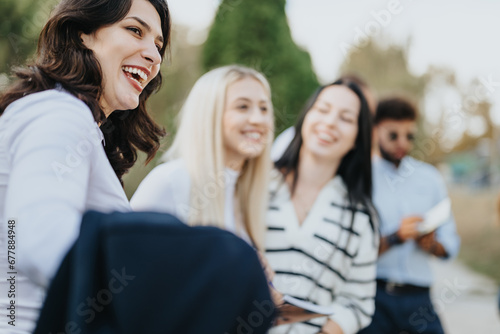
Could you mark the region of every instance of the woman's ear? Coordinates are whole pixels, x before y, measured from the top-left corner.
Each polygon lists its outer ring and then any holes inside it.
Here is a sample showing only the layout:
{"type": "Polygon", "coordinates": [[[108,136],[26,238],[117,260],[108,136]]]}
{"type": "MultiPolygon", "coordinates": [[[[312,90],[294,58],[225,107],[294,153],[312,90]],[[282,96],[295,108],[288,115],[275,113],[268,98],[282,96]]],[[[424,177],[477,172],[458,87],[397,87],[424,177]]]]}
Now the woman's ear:
{"type": "Polygon", "coordinates": [[[92,49],[92,47],[94,43],[94,35],[92,34],[86,34],[82,32],[81,34],[80,32],[80,39],[83,44],[89,49],[92,49]]]}

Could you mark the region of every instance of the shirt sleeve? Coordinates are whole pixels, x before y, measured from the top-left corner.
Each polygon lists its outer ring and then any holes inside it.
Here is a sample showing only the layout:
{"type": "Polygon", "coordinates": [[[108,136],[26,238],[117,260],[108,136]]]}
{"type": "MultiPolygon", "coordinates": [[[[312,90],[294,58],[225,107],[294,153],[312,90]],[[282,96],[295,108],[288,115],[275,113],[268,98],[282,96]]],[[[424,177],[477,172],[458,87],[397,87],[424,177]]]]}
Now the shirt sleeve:
{"type": "Polygon", "coordinates": [[[369,219],[367,215],[357,213],[357,218],[363,219],[358,226],[364,227],[358,230],[362,232],[359,248],[359,250],[353,260],[351,268],[341,289],[337,291],[335,301],[333,305],[335,312],[330,318],[342,328],[344,334],[353,334],[370,324],[375,308],[374,302],[376,291],[376,263],[378,251],[379,236],[377,231],[374,232],[369,223],[369,219]]]}
{"type": "Polygon", "coordinates": [[[169,162],[158,166],[153,169],[140,184],[133,196],[130,203],[133,211],[150,211],[166,213],[178,216],[180,219],[185,221],[188,216],[189,210],[189,180],[185,173],[180,173],[176,171],[176,162],[169,162]]]}
{"type": "Polygon", "coordinates": [[[90,171],[90,159],[97,144],[92,136],[92,128],[96,126],[89,109],[80,101],[63,95],[63,97],[24,106],[18,110],[13,110],[9,115],[5,137],[8,152],[7,157],[10,172],[6,194],[5,209],[6,218],[16,220],[16,235],[17,263],[18,269],[36,283],[46,288],[56,271],[60,263],[78,235],[81,217],[85,207],[90,171]]]}
{"type": "Polygon", "coordinates": [[[293,139],[295,135],[295,130],[293,126],[292,126],[283,131],[275,140],[272,145],[271,150],[271,158],[274,162],[280,159],[289,145],[293,139]]]}
{"type": "MultiPolygon", "coordinates": [[[[444,224],[437,228],[436,233],[436,237],[438,241],[442,244],[446,251],[448,260],[457,256],[460,248],[460,238],[457,232],[455,220],[453,214],[451,214],[448,220],[444,224]]],[[[437,188],[437,199],[436,204],[442,200],[448,197],[446,186],[443,179],[440,175],[437,175],[435,184],[437,188]]]]}

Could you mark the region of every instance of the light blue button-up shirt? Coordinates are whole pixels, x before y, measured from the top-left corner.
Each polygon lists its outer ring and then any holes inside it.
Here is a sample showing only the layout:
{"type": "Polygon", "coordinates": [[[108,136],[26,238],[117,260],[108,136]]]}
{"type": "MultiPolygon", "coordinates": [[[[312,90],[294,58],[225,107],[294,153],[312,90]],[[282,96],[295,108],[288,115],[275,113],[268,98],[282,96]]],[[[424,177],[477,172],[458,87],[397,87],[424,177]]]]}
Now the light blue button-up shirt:
{"type": "MultiPolygon", "coordinates": [[[[397,231],[403,218],[412,215],[422,216],[442,200],[448,196],[444,181],[437,169],[428,164],[408,156],[403,159],[398,168],[392,163],[379,157],[374,158],[373,165],[373,202],[379,214],[381,235],[386,236],[397,231]]],[[[379,257],[377,268],[377,278],[395,282],[423,286],[430,286],[433,280],[429,262],[431,255],[421,250],[412,239],[402,244],[393,246],[379,257]]],[[[454,219],[452,214],[447,222],[440,226],[436,231],[436,238],[444,246],[449,258],[457,256],[460,245],[460,239],[457,233],[454,219]]]]}

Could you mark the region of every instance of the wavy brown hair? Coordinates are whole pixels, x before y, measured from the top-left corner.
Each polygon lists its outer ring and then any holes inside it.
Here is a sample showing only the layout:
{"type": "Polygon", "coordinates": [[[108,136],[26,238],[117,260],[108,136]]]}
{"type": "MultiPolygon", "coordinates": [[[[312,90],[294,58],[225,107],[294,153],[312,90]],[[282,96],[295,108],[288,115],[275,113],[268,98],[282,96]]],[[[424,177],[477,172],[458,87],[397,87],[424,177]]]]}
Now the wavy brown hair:
{"type": "MultiPolygon", "coordinates": [[[[81,33],[90,34],[103,27],[108,26],[123,19],[129,11],[134,0],[62,0],[42,30],[39,38],[37,52],[33,63],[26,67],[14,69],[13,73],[17,78],[16,82],[0,96],[0,117],[10,104],[26,95],[55,88],[59,84],[67,91],[83,101],[90,109],[96,122],[100,123],[105,139],[105,152],[118,178],[122,181],[122,176],[133,166],[137,159],[137,149],[147,153],[146,163],[152,160],[158,149],[160,138],[165,135],[165,130],[155,123],[146,110],[146,101],[153,92],[159,90],[162,81],[161,72],[148,84],[140,95],[138,108],[131,110],[113,112],[107,119],[99,103],[103,91],[101,67],[93,52],[84,45],[80,37],[81,33]]],[[[165,42],[160,52],[162,59],[170,43],[170,16],[167,4],[164,0],[149,0],[160,16],[162,32],[165,42]]]]}

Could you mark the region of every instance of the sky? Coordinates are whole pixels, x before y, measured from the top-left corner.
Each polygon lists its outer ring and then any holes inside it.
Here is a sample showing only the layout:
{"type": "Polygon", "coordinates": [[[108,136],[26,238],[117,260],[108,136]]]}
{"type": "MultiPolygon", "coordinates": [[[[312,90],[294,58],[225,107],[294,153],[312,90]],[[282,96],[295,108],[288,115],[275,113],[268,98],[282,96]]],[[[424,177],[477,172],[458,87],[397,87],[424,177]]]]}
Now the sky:
{"type": "MultiPolygon", "coordinates": [[[[410,70],[417,75],[424,74],[430,65],[445,66],[454,70],[460,83],[466,86],[474,77],[490,84],[485,84],[487,98],[493,103],[492,114],[495,123],[500,124],[500,21],[500,0],[353,0],[287,0],[286,11],[293,38],[298,45],[309,51],[319,80],[324,83],[334,80],[338,75],[340,66],[350,45],[355,45],[361,34],[370,35],[393,43],[404,44],[409,43],[409,60],[410,70]]],[[[191,40],[195,43],[203,42],[219,4],[220,0],[168,0],[174,23],[186,25],[192,28],[191,40]]],[[[233,6],[237,6],[242,0],[232,0],[233,6]]],[[[453,98],[445,103],[454,104],[453,98]]]]}

